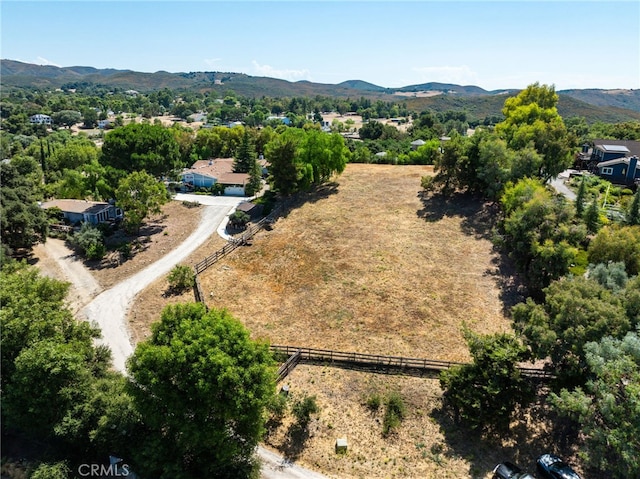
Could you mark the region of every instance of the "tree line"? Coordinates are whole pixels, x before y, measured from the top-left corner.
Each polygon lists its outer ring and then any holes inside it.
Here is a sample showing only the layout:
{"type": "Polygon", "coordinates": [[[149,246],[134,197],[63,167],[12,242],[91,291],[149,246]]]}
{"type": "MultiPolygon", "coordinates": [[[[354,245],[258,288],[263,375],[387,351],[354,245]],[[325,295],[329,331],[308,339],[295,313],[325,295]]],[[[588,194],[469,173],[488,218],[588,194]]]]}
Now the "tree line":
{"type": "Polygon", "coordinates": [[[640,220],[638,209],[640,192],[635,193],[622,222],[613,223],[602,214],[595,198],[582,197],[572,204],[546,186],[547,181],[572,164],[571,134],[556,110],[557,96],[552,86],[533,84],[513,98],[506,100],[503,111],[505,118],[494,130],[477,133],[469,139],[453,135],[436,158],[434,177],[423,177],[422,184],[428,192],[449,196],[467,192],[500,206],[500,218],[494,233],[495,244],[512,258],[527,288],[528,298],[511,310],[515,334],[478,335],[466,329],[464,333],[473,360],[471,364],[450,369],[441,375],[445,405],[456,421],[482,434],[491,436],[507,434],[516,413],[522,413],[535,398],[535,388],[522,377],[516,365],[524,361],[542,361],[555,376],[548,399],[552,413],[569,421],[556,421],[556,427],[580,444],[585,465],[615,478],[637,477],[640,472],[639,450],[640,416],[638,412],[640,375],[640,220]]]}

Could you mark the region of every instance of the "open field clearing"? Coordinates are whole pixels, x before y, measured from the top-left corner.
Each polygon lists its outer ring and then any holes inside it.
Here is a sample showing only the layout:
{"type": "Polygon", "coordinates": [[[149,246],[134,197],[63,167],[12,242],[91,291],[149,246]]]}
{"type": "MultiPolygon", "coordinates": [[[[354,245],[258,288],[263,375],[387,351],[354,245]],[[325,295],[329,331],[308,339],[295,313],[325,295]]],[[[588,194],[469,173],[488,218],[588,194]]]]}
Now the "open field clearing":
{"type": "Polygon", "coordinates": [[[491,220],[484,206],[469,198],[459,198],[447,203],[437,200],[423,202],[420,193],[420,177],[431,172],[431,167],[351,164],[336,181],[279,220],[272,231],[264,231],[255,236],[252,246],[241,248],[200,275],[201,282],[209,307],[226,307],[249,328],[255,338],[266,338],[273,344],[286,344],[371,353],[460,361],[469,359],[461,333],[463,321],[474,331],[485,333],[509,330],[510,324],[504,313],[498,257],[487,237],[491,220]]]}

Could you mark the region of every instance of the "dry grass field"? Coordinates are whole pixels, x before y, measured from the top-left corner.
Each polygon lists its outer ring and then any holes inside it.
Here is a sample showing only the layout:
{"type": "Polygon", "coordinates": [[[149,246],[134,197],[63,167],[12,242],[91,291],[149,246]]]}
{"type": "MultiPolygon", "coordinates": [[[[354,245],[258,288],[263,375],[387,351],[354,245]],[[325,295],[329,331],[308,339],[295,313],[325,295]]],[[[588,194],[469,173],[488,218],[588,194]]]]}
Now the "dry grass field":
{"type": "Polygon", "coordinates": [[[249,328],[255,338],[267,338],[271,343],[458,361],[469,360],[461,332],[463,321],[474,331],[485,333],[509,330],[510,324],[505,315],[498,258],[487,235],[491,225],[487,207],[468,198],[459,198],[447,203],[436,200],[423,201],[420,194],[420,177],[431,172],[431,167],[351,164],[337,180],[278,220],[273,230],[259,233],[250,247],[240,249],[201,275],[201,282],[209,307],[226,307],[249,328]]]}
{"type": "Polygon", "coordinates": [[[489,479],[493,468],[497,463],[507,460],[514,462],[530,472],[535,472],[535,459],[553,440],[551,429],[539,418],[540,407],[535,405],[513,425],[512,436],[507,440],[484,440],[455,425],[442,410],[441,391],[438,379],[394,376],[310,365],[298,365],[285,381],[290,387],[290,404],[306,395],[315,395],[320,411],[311,421],[305,433],[296,432],[292,415],[288,413],[280,425],[271,429],[264,444],[294,460],[334,478],[347,479],[393,478],[438,479],[489,479]],[[385,399],[392,391],[403,397],[407,415],[398,428],[387,436],[383,436],[384,404],[374,411],[367,406],[367,399],[376,393],[385,399]],[[336,438],[346,438],[350,447],[346,455],[335,454],[336,438]]]}
{"type": "MultiPolygon", "coordinates": [[[[351,351],[462,361],[470,359],[461,332],[463,322],[476,332],[487,333],[511,330],[505,311],[518,297],[508,265],[493,249],[489,238],[494,212],[491,206],[462,195],[447,201],[437,197],[421,198],[420,177],[432,173],[431,167],[351,164],[335,182],[287,208],[271,230],[260,232],[248,246],[240,248],[199,276],[209,307],[225,307],[247,326],[254,338],[265,338],[273,344],[286,344],[351,351]]],[[[287,379],[293,399],[314,394],[321,409],[302,436],[293,432],[291,414],[269,432],[266,445],[303,464],[336,478],[488,478],[494,464],[509,459],[533,471],[535,456],[552,442],[545,424],[529,416],[518,424],[510,441],[487,442],[467,434],[464,429],[457,428],[441,410],[441,391],[437,379],[395,376],[300,364],[287,379]],[[375,413],[366,407],[366,398],[377,392],[383,397],[392,391],[400,393],[407,407],[407,416],[396,432],[386,437],[382,435],[383,407],[375,413]],[[346,455],[335,455],[334,446],[337,437],[347,437],[350,449],[346,455]]],[[[193,301],[193,293],[166,297],[167,279],[158,280],[138,297],[129,318],[136,342],[145,338],[164,305],[180,301],[193,301]]],[[[185,262],[191,265],[217,250],[223,242],[214,237],[185,262]]]]}

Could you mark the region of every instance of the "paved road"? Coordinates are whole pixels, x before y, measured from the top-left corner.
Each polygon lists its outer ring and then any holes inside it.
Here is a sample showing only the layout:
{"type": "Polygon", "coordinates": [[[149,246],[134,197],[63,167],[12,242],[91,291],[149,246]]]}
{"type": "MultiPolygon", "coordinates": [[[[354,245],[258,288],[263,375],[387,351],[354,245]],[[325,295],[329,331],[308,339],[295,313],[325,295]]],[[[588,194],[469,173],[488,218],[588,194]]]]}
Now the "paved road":
{"type": "Polygon", "coordinates": [[[565,181],[569,179],[570,174],[570,170],[566,170],[557,177],[549,181],[549,184],[560,194],[564,195],[567,199],[571,201],[575,201],[577,195],[573,191],[566,186],[565,181]]]}

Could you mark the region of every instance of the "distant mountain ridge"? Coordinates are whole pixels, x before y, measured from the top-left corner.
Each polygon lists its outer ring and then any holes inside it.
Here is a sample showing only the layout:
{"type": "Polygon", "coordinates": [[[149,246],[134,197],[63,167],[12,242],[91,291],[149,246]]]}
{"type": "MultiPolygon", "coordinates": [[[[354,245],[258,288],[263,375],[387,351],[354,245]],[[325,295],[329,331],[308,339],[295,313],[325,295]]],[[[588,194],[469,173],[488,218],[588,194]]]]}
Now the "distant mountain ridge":
{"type": "MultiPolygon", "coordinates": [[[[11,86],[43,88],[58,88],[75,84],[93,84],[111,88],[117,87],[145,92],[164,88],[177,89],[212,90],[222,92],[230,89],[243,96],[254,96],[288,97],[297,96],[367,97],[389,101],[406,101],[416,104],[439,103],[453,109],[463,108],[459,100],[465,99],[474,104],[502,104],[505,94],[516,94],[518,89],[488,91],[478,86],[432,82],[395,88],[382,87],[362,80],[348,80],[338,84],[324,84],[307,81],[290,82],[285,80],[266,77],[256,77],[241,73],[225,72],[188,72],[172,73],[164,71],[146,73],[129,70],[102,69],[86,66],[59,67],[50,65],[36,65],[3,58],[0,62],[0,76],[3,87],[11,86]],[[499,102],[488,99],[500,96],[499,102]],[[432,98],[418,98],[422,96],[432,98]]],[[[573,113],[579,114],[581,110],[590,110],[589,105],[609,110],[609,117],[637,119],[640,113],[640,90],[571,89],[556,92],[573,113]],[[572,103],[569,98],[578,101],[572,103]]]]}

